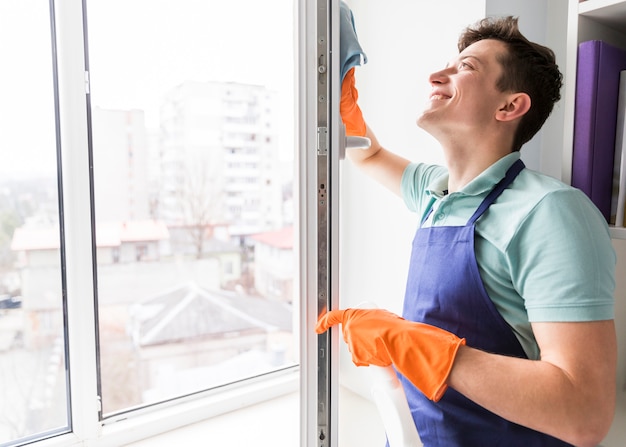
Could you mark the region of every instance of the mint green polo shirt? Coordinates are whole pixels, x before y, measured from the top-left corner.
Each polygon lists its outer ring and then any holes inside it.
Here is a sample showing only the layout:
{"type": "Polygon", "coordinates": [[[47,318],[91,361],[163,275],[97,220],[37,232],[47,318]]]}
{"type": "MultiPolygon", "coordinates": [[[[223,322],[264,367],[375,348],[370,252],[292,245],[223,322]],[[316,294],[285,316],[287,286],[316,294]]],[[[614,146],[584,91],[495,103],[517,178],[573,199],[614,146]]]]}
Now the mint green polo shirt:
{"type": "MultiPolygon", "coordinates": [[[[503,317],[511,327],[529,358],[539,359],[539,349],[530,326],[531,322],[578,322],[614,319],[615,255],[605,219],[584,193],[553,178],[525,168],[475,224],[475,252],[480,274],[488,294],[503,317]]],[[[432,205],[433,211],[423,226],[464,226],[486,196],[503,177],[508,169],[520,156],[518,151],[497,161],[458,192],[444,194],[448,184],[447,168],[439,166],[411,163],[404,171],[401,185],[403,198],[409,209],[418,214],[420,222],[432,205]]]]}

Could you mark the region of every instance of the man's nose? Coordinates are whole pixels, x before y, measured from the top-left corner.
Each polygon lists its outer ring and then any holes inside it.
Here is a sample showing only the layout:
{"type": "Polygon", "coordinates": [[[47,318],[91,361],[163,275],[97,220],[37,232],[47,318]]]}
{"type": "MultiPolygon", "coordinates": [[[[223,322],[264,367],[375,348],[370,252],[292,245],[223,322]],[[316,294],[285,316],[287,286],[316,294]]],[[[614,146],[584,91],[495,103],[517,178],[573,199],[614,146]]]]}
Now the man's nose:
{"type": "Polygon", "coordinates": [[[433,73],[429,76],[429,83],[432,84],[442,84],[447,82],[451,69],[450,67],[446,67],[446,68],[433,73]]]}
{"type": "Polygon", "coordinates": [[[447,78],[446,69],[442,70],[440,70],[433,73],[428,77],[428,81],[431,85],[434,84],[443,84],[446,82],[447,78]]]}

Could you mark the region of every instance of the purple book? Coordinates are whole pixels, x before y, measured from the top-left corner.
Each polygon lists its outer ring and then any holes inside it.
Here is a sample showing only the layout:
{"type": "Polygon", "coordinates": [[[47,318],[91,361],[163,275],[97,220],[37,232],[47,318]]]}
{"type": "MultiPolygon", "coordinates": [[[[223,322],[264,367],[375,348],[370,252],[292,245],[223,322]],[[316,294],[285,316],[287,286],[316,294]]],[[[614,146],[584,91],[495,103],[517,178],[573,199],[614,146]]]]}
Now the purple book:
{"type": "Polygon", "coordinates": [[[572,170],[572,186],[581,189],[594,203],[609,222],[610,218],[618,99],[620,71],[626,69],[626,51],[598,40],[580,42],[578,50],[574,127],[574,136],[572,170]]]}

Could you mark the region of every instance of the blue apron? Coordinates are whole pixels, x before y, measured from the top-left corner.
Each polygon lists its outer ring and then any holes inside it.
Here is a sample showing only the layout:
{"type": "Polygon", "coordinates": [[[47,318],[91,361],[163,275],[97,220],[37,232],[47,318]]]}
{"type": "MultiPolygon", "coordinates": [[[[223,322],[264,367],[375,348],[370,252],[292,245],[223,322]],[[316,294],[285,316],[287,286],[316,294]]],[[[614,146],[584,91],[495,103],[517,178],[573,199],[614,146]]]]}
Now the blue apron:
{"type": "MultiPolygon", "coordinates": [[[[487,196],[465,226],[446,226],[418,228],[413,243],[403,314],[404,318],[437,326],[466,339],[468,346],[491,352],[514,357],[527,358],[518,340],[487,294],[478,270],[474,249],[475,222],[510,184],[524,167],[523,161],[519,160],[510,167],[504,177],[487,196]]],[[[405,378],[400,375],[420,438],[426,447],[444,447],[461,446],[491,447],[498,446],[515,447],[566,446],[570,445],[555,438],[507,421],[471,401],[450,387],[438,403],[429,400],[405,378]]]]}

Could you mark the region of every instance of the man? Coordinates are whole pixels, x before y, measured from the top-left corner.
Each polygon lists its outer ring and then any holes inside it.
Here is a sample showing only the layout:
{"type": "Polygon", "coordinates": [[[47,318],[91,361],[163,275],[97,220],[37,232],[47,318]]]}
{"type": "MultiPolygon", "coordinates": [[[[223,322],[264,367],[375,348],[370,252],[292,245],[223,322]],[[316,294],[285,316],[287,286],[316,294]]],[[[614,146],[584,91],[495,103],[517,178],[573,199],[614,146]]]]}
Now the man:
{"type": "Polygon", "coordinates": [[[382,147],[364,121],[358,106],[353,67],[342,82],[341,113],[349,135],[368,135],[372,143],[368,151],[355,150],[348,154],[352,162],[404,199],[408,207],[419,214],[421,222],[414,239],[402,318],[383,310],[351,309],[330,311],[319,319],[317,331],[322,332],[339,323],[356,365],[394,365],[400,375],[422,442],[427,446],[595,446],[604,438],[612,422],[615,402],[616,340],[613,318],[613,299],[615,258],[605,220],[584,194],[554,179],[524,168],[518,150],[540,129],[560,96],[562,78],[550,49],[530,42],[520,33],[515,17],[498,19],[486,19],[465,30],[459,40],[459,55],[442,70],[430,75],[432,90],[429,104],[418,120],[418,125],[439,140],[445,157],[445,167],[411,163],[382,147]]]}

